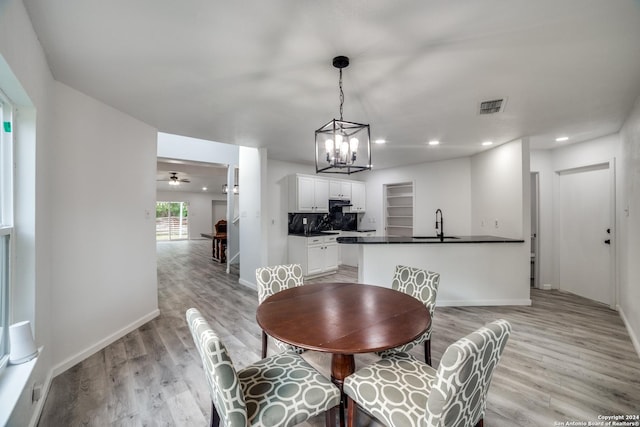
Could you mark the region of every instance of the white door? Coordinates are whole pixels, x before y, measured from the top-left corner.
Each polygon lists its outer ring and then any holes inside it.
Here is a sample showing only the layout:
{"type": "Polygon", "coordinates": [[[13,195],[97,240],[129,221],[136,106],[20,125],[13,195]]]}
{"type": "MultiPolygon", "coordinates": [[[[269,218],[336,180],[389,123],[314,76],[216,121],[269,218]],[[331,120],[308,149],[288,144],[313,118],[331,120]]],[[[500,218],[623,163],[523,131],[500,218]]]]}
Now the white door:
{"type": "Polygon", "coordinates": [[[338,268],[338,243],[332,243],[324,245],[325,259],[325,263],[324,270],[326,271],[330,270],[334,270],[338,268]]]}
{"type": "Polygon", "coordinates": [[[314,188],[315,212],[328,212],[329,208],[328,206],[329,192],[329,182],[325,179],[320,178],[314,180],[314,188]]]}
{"type": "Polygon", "coordinates": [[[297,180],[298,187],[297,188],[297,212],[312,212],[315,207],[315,198],[314,194],[315,190],[315,181],[313,178],[303,177],[298,177],[297,180]]]}
{"type": "Polygon", "coordinates": [[[611,305],[613,296],[610,269],[611,264],[610,245],[604,242],[612,237],[606,232],[612,225],[610,221],[611,208],[609,172],[608,164],[592,169],[582,169],[561,173],[559,177],[560,186],[559,201],[560,214],[558,231],[560,255],[559,275],[560,289],[565,290],[590,299],[611,305]]]}
{"type": "Polygon", "coordinates": [[[325,252],[323,248],[325,246],[321,245],[310,246],[308,247],[307,270],[307,275],[311,275],[323,272],[325,264],[325,252]]]}

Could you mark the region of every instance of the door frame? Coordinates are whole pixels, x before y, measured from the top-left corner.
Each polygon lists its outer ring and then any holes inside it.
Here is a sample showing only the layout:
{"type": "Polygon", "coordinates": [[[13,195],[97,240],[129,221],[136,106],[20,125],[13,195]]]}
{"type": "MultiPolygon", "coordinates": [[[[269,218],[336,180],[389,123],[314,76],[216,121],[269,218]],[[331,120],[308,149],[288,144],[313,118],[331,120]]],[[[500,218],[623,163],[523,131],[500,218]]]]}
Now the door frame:
{"type": "MultiPolygon", "coordinates": [[[[611,241],[610,252],[609,278],[611,285],[610,293],[611,297],[610,308],[617,310],[618,297],[617,262],[617,248],[618,244],[617,231],[616,202],[616,159],[613,157],[606,161],[585,164],[581,166],[555,170],[554,177],[554,211],[553,220],[554,238],[553,242],[554,246],[554,252],[559,250],[560,244],[559,238],[560,222],[559,204],[560,196],[560,177],[564,174],[584,172],[592,170],[608,169],[609,173],[609,205],[610,237],[611,241]]],[[[559,256],[557,256],[554,268],[554,279],[560,290],[560,267],[559,256]]]]}

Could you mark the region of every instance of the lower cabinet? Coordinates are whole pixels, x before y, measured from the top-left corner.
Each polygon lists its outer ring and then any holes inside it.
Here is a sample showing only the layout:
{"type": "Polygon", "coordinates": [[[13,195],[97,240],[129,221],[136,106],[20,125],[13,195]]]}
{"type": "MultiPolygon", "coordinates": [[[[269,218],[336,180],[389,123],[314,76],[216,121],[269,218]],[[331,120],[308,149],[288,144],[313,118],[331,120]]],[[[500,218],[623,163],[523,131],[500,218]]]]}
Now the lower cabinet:
{"type": "Polygon", "coordinates": [[[288,236],[288,262],[300,264],[303,272],[303,276],[312,276],[332,273],[338,269],[338,245],[336,241],[337,235],[307,237],[301,236],[288,236]]]}

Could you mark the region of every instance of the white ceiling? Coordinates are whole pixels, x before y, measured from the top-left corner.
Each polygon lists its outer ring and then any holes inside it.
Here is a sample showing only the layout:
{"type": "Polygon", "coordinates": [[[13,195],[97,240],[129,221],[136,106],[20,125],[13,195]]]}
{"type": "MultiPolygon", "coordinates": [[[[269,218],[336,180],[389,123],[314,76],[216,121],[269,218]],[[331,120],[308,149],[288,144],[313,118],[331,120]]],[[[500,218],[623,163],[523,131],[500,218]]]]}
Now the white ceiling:
{"type": "Polygon", "coordinates": [[[159,159],[157,163],[157,190],[162,191],[185,192],[193,192],[215,194],[222,195],[222,187],[227,181],[227,166],[215,164],[187,162],[170,159],[159,159]],[[183,182],[176,186],[168,184],[172,172],[176,172],[179,179],[186,179],[190,181],[189,183],[183,182]]]}
{"type": "Polygon", "coordinates": [[[385,138],[388,144],[373,146],[373,166],[380,168],[469,155],[481,150],[484,139],[498,144],[529,136],[533,148],[556,147],[555,136],[568,135],[570,144],[617,132],[640,93],[640,2],[633,0],[444,0],[370,1],[254,0],[235,1],[116,0],[24,0],[56,79],[166,132],[234,144],[267,148],[269,158],[306,163],[313,163],[313,131],[338,115],[338,74],[330,62],[335,55],[349,55],[352,64],[344,71],[345,120],[371,124],[372,139],[385,138]],[[506,110],[496,115],[478,116],[479,101],[507,96],[506,110]],[[438,147],[427,147],[430,138],[442,141],[438,147]]]}

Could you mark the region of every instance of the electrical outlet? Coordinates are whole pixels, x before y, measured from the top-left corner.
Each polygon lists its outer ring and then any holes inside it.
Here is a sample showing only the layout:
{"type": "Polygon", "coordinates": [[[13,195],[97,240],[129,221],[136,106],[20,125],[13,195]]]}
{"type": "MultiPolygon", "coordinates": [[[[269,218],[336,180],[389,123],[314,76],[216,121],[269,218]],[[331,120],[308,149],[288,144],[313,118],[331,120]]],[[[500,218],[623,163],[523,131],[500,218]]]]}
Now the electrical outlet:
{"type": "Polygon", "coordinates": [[[302,221],[303,225],[307,225],[307,218],[305,217],[303,217],[302,221]]]}
{"type": "Polygon", "coordinates": [[[496,229],[500,227],[499,226],[498,219],[496,219],[495,218],[494,225],[496,229]]]}

